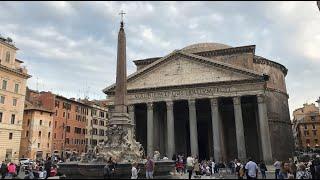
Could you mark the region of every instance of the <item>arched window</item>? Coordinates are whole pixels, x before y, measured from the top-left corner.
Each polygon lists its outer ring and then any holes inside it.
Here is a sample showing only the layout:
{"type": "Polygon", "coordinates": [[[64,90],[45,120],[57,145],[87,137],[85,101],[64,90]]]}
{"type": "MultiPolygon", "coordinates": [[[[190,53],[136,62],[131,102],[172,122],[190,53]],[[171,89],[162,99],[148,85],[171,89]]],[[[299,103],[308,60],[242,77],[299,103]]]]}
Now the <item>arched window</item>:
{"type": "Polygon", "coordinates": [[[8,50],[6,53],[6,60],[5,58],[6,62],[10,62],[10,52],[8,50]]]}

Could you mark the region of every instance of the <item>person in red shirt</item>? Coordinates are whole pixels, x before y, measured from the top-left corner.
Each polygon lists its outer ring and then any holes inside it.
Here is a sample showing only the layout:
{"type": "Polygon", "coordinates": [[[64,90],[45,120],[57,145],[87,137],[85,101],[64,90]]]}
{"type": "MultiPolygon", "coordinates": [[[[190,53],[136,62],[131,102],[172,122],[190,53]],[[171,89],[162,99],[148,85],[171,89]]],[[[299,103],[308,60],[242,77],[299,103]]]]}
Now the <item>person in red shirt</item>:
{"type": "Polygon", "coordinates": [[[51,168],[50,173],[50,177],[53,177],[57,175],[57,169],[56,165],[53,165],[51,168]]]}
{"type": "Polygon", "coordinates": [[[15,164],[11,162],[8,167],[8,173],[10,177],[15,177],[16,175],[16,165],[15,164]]]}

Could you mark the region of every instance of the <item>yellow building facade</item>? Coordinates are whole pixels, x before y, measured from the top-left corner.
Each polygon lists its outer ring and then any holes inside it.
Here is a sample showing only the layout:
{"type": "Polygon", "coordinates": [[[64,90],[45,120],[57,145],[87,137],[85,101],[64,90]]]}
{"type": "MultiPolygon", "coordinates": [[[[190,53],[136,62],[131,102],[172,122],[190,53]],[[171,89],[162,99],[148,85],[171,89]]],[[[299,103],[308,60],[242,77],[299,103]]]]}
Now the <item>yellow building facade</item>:
{"type": "Polygon", "coordinates": [[[299,108],[293,111],[293,130],[295,141],[295,147],[298,149],[315,148],[319,148],[320,142],[320,119],[319,108],[315,106],[315,104],[311,103],[313,104],[304,104],[302,108],[299,108]]]}
{"type": "Polygon", "coordinates": [[[23,62],[15,58],[17,49],[10,38],[6,39],[0,36],[0,161],[4,160],[9,161],[17,162],[19,157],[19,152],[21,135],[23,118],[24,105],[26,89],[26,83],[27,79],[31,77],[27,72],[26,68],[22,67],[21,65],[23,62]]]}
{"type": "Polygon", "coordinates": [[[53,115],[53,111],[52,111],[33,105],[26,104],[24,112],[23,124],[23,128],[21,136],[20,153],[20,158],[41,159],[46,159],[51,156],[52,147],[52,143],[53,115]]]}

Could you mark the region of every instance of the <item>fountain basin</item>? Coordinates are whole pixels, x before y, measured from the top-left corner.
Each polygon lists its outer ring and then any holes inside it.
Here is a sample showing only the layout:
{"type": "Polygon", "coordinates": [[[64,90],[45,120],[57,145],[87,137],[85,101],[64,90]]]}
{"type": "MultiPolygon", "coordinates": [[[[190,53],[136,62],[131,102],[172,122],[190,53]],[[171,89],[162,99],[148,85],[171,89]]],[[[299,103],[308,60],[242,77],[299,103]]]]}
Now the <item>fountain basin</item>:
{"type": "MultiPolygon", "coordinates": [[[[102,179],[104,174],[104,168],[106,164],[107,163],[90,163],[72,162],[68,162],[66,163],[60,163],[58,164],[59,168],[58,171],[63,174],[65,174],[68,179],[102,179]]],[[[171,160],[160,160],[155,162],[154,178],[155,177],[170,178],[170,172],[174,172],[175,162],[171,160]]],[[[127,179],[131,177],[131,169],[132,167],[131,163],[118,163],[116,167],[115,173],[115,177],[113,177],[118,179],[121,178],[127,179]]],[[[138,170],[140,167],[139,177],[145,177],[145,165],[142,163],[138,163],[138,170]]]]}

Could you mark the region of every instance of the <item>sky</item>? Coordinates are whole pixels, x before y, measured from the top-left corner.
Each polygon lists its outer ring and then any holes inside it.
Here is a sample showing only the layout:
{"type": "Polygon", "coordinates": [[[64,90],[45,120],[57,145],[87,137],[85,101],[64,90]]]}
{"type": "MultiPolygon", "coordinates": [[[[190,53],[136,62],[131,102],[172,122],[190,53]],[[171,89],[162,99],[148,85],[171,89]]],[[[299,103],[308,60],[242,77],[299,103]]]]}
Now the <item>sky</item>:
{"type": "Polygon", "coordinates": [[[117,36],[120,18],[119,13],[123,9],[126,13],[124,18],[127,41],[127,62],[128,75],[137,70],[132,60],[164,56],[176,49],[180,49],[189,45],[202,42],[213,42],[226,44],[232,46],[256,45],[256,55],[281,63],[288,69],[286,84],[289,97],[290,114],[305,103],[314,103],[320,95],[319,91],[320,87],[320,12],[315,1],[307,2],[167,2],[52,2],[0,2],[0,34],[5,37],[11,37],[19,49],[17,53],[17,58],[23,60],[31,77],[27,83],[30,88],[42,91],[50,91],[68,97],[83,98],[87,96],[91,99],[102,99],[106,97],[101,90],[115,82],[117,36]]]}

